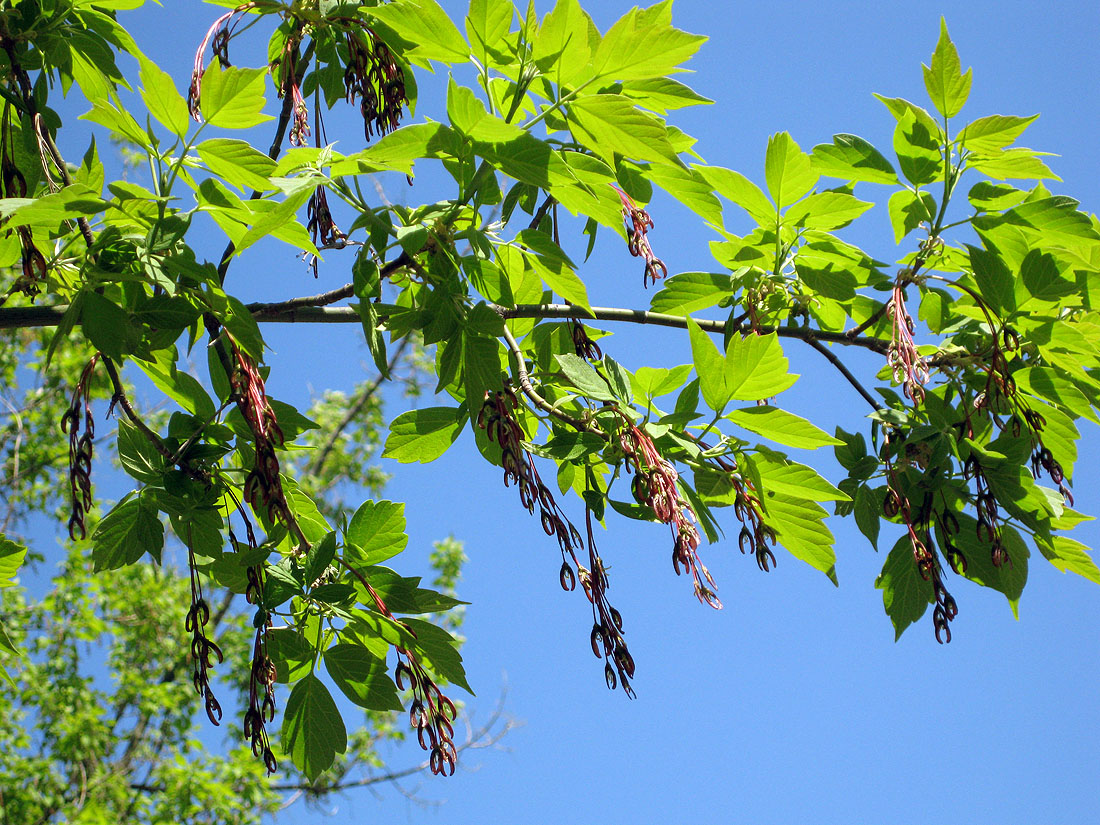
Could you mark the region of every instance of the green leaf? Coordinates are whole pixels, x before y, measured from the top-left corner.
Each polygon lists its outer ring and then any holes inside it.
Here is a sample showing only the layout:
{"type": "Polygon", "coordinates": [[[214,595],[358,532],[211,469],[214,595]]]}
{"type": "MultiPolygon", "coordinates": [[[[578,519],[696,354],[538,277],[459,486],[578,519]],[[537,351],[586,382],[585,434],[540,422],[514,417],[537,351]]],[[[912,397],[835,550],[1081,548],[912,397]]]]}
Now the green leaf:
{"type": "Polygon", "coordinates": [[[439,407],[429,407],[405,412],[398,416],[389,426],[390,433],[386,440],[383,455],[403,463],[428,463],[442,456],[459,436],[467,416],[463,408],[439,407]]]}
{"type": "Polygon", "coordinates": [[[706,405],[717,412],[721,412],[729,402],[732,394],[727,387],[725,362],[716,345],[709,335],[702,330],[694,320],[688,319],[688,327],[694,365],[699,378],[699,387],[706,405]]]}
{"type": "Polygon", "coordinates": [[[310,674],[294,685],[284,710],[281,734],[283,748],[294,764],[311,782],[332,765],[338,753],[343,753],[347,747],[346,730],[338,709],[328,690],[316,675],[310,674]]]}
{"type": "Polygon", "coordinates": [[[97,349],[115,360],[120,360],[137,347],[140,337],[130,320],[128,313],[112,301],[95,292],[84,293],[83,309],[81,320],[82,329],[86,337],[97,349]]]}
{"type": "Polygon", "coordinates": [[[345,553],[348,563],[357,568],[375,565],[404,551],[408,541],[404,511],[404,504],[386,500],[376,501],[367,500],[359,507],[348,524],[346,535],[347,547],[345,553]]]}
{"type": "Polygon", "coordinates": [[[1027,193],[1007,184],[994,184],[987,181],[980,181],[971,188],[968,194],[968,200],[976,210],[987,211],[998,211],[1011,208],[1017,205],[1026,198],[1027,193]]]}
{"type": "Polygon", "coordinates": [[[330,530],[323,540],[312,544],[305,557],[304,583],[311,585],[318,580],[325,572],[335,557],[336,547],[336,532],[330,530]]]}
{"type": "Polygon", "coordinates": [[[688,272],[675,275],[663,281],[662,289],[653,296],[650,309],[654,312],[683,316],[714,306],[734,293],[731,275],[720,273],[688,272]]]}
{"type": "Polygon", "coordinates": [[[161,483],[164,471],[164,459],[146,436],[127,420],[120,420],[118,426],[117,450],[120,462],[125,470],[136,480],[147,483],[161,483]]]}
{"type": "Polygon", "coordinates": [[[574,134],[578,141],[609,163],[613,163],[616,152],[632,160],[645,160],[676,165],[680,164],[677,154],[670,144],[667,131],[663,123],[654,116],[639,109],[626,96],[611,94],[584,95],[569,104],[569,118],[574,134]]]}
{"type": "Polygon", "coordinates": [[[875,581],[875,587],[883,591],[883,600],[885,611],[890,618],[895,630],[895,642],[899,639],[906,628],[923,616],[929,604],[934,603],[933,582],[922,577],[916,564],[908,535],[903,535],[896,543],[886,558],[882,571],[875,581]]]}
{"type": "Polygon", "coordinates": [[[692,57],[708,38],[687,33],[671,26],[671,0],[664,1],[647,9],[634,8],[613,24],[600,42],[593,61],[596,77],[623,81],[664,76],[673,73],[679,65],[692,57]]]}
{"type": "Polygon", "coordinates": [[[909,182],[918,186],[932,183],[943,175],[943,163],[942,148],[937,140],[938,130],[933,132],[918,118],[913,110],[906,110],[899,119],[894,133],[893,146],[898,158],[902,173],[909,182]]]}
{"type": "Polygon", "coordinates": [[[834,537],[824,523],[827,512],[816,504],[794,496],[775,493],[768,496],[765,504],[766,510],[765,523],[775,531],[780,544],[795,557],[822,572],[837,586],[838,582],[835,570],[835,553],[833,549],[834,537]]]}
{"type": "Polygon", "coordinates": [[[467,36],[474,49],[474,54],[483,65],[489,64],[489,55],[499,47],[503,38],[508,34],[514,11],[512,5],[494,0],[471,0],[465,23],[467,36]]]}
{"type": "Polygon", "coordinates": [[[414,45],[403,53],[406,58],[454,63],[466,62],[469,52],[467,43],[446,13],[435,0],[393,0],[387,4],[374,6],[366,10],[368,14],[383,23],[403,39],[414,45]]]}
{"type": "Polygon", "coordinates": [[[717,192],[742,208],[761,226],[774,227],[776,220],[776,209],[761,189],[740,173],[723,167],[699,166],[695,169],[701,173],[717,192]]]}
{"type": "Polygon", "coordinates": [[[696,169],[688,169],[678,166],[660,164],[652,167],[646,174],[652,184],[659,187],[696,214],[717,227],[722,226],[722,205],[713,191],[715,187],[696,169]]]}
{"type": "Polygon", "coordinates": [[[234,67],[224,67],[216,60],[207,69],[203,75],[201,93],[201,111],[204,118],[212,125],[222,128],[237,129],[250,128],[273,118],[263,113],[265,102],[264,94],[267,69],[245,69],[234,67]]]}
{"type": "Polygon", "coordinates": [[[682,387],[692,370],[692,365],[681,365],[670,369],[643,366],[638,368],[632,377],[632,382],[635,395],[655,398],[669,393],[682,387]]]}
{"type": "Polygon", "coordinates": [[[396,686],[388,674],[385,660],[375,657],[366,647],[348,643],[339,643],[324,652],[324,663],[328,673],[341,691],[355,704],[368,710],[381,711],[402,710],[402,705],[396,686]]]}
{"type": "Polygon", "coordinates": [[[12,586],[14,584],[13,579],[24,562],[27,551],[26,547],[0,534],[0,588],[12,586]]]}
{"type": "Polygon", "coordinates": [[[1053,173],[1039,158],[1051,153],[1038,152],[1022,147],[1007,149],[992,153],[980,153],[975,152],[967,157],[967,168],[978,172],[996,180],[1038,180],[1051,179],[1061,181],[1060,177],[1053,173]]]}
{"type": "Polygon", "coordinates": [[[1072,572],[1100,585],[1100,570],[1089,554],[1090,549],[1085,545],[1068,537],[1055,535],[1048,540],[1037,540],[1037,545],[1044,556],[1057,568],[1063,572],[1072,572]]]}
{"type": "Polygon", "coordinates": [[[137,359],[133,362],[146,374],[158,389],[181,406],[185,411],[204,419],[213,418],[216,409],[213,401],[199,381],[189,374],[178,370],[176,366],[177,354],[174,347],[154,352],[156,360],[151,362],[137,359]]]}
{"type": "Polygon", "coordinates": [[[815,170],[821,175],[856,182],[866,182],[890,184],[897,184],[897,176],[893,167],[885,157],[867,141],[855,135],[841,134],[834,135],[832,144],[819,144],[812,150],[811,161],[815,170]]]}
{"type": "Polygon", "coordinates": [[[641,106],[661,114],[668,111],[694,105],[710,104],[714,101],[699,94],[686,85],[669,77],[654,77],[627,81],[622,84],[622,94],[632,98],[641,106]]]}
{"type": "Polygon", "coordinates": [[[467,681],[460,654],[456,647],[457,642],[446,630],[428,621],[409,618],[402,620],[417,637],[412,647],[435,674],[475,695],[467,681]]]}
{"type": "Polygon", "coordinates": [[[1012,144],[1039,115],[1024,117],[994,115],[978,119],[967,125],[960,133],[956,142],[973,152],[985,154],[995,152],[1012,144]]]}
{"type": "Polygon", "coordinates": [[[972,82],[972,68],[962,73],[960,60],[956,49],[949,36],[945,20],[941,19],[940,37],[931,59],[931,66],[923,66],[924,80],[927,91],[938,111],[947,118],[956,116],[967,100],[972,82]]]}
{"type": "Polygon", "coordinates": [[[838,192],[822,192],[810,195],[789,210],[783,217],[783,224],[827,231],[846,226],[875,204],[862,201],[849,194],[838,192]]]}
{"type": "Polygon", "coordinates": [[[804,449],[815,449],[821,446],[843,444],[807,420],[777,407],[767,406],[754,406],[731,411],[726,417],[735,424],[785,446],[804,449]]]}
{"type": "Polygon", "coordinates": [[[850,497],[832,485],[812,468],[786,459],[781,454],[768,451],[771,456],[761,453],[753,457],[753,464],[759,473],[763,484],[765,496],[764,502],[767,507],[772,492],[807,501],[849,501],[850,497]]]}
{"type": "Polygon", "coordinates": [[[1076,292],[1076,284],[1068,278],[1063,278],[1058,265],[1052,255],[1032,249],[1020,264],[1020,274],[1023,285],[1032,297],[1045,301],[1056,302],[1076,292]]]}
{"type": "Polygon", "coordinates": [[[930,193],[922,191],[918,194],[908,189],[901,189],[892,194],[888,203],[888,210],[895,237],[895,243],[899,242],[922,223],[931,223],[935,218],[937,204],[934,198],[930,193]]]}
{"type": "Polygon", "coordinates": [[[143,88],[141,96],[151,115],[178,137],[182,138],[186,136],[190,125],[190,118],[186,101],[180,94],[170,76],[144,55],[139,55],[140,77],[143,88]]]}
{"type": "Polygon", "coordinates": [[[542,72],[550,77],[560,86],[568,84],[585,71],[591,61],[592,49],[590,42],[590,35],[598,37],[591,19],[576,0],[558,0],[552,11],[545,16],[535,39],[532,58],[542,72]]]}
{"type": "Polygon", "coordinates": [[[579,393],[588,398],[596,400],[615,401],[616,397],[609,386],[591,366],[582,358],[572,353],[554,355],[556,362],[568,381],[579,393]]]}
{"type": "Polygon", "coordinates": [[[814,171],[809,156],[801,151],[799,147],[786,131],[774,135],[769,139],[765,160],[765,176],[768,190],[773,201],[782,209],[792,204],[811,190],[819,178],[819,174],[814,171]]]}
{"type": "Polygon", "coordinates": [[[276,681],[283,683],[295,682],[311,673],[316,650],[298,630],[289,627],[269,629],[266,634],[267,652],[276,667],[276,681]]]}
{"type": "Polygon", "coordinates": [[[1015,309],[1015,279],[1001,257],[995,252],[968,245],[970,264],[981,295],[995,311],[1000,312],[1006,309],[1015,309]]]}
{"type": "Polygon", "coordinates": [[[858,528],[868,539],[874,548],[878,550],[877,542],[881,525],[883,497],[875,494],[867,485],[861,484],[857,489],[854,501],[854,516],[858,528]]]}
{"type": "Polygon", "coordinates": [[[1012,377],[1021,391],[1048,401],[1076,416],[1083,417],[1095,423],[1100,422],[1089,400],[1080,389],[1067,378],[1049,367],[1038,366],[1020,369],[1012,373],[1012,377]]]}
{"type": "Polygon", "coordinates": [[[262,192],[276,188],[269,179],[276,167],[275,161],[254,148],[247,141],[231,139],[214,138],[205,141],[196,147],[199,156],[212,172],[243,191],[249,189],[262,192]]]}
{"type": "Polygon", "coordinates": [[[954,539],[967,561],[964,577],[983,586],[997,590],[1005,595],[1014,614],[1018,620],[1018,602],[1027,581],[1029,550],[1017,531],[1010,526],[1002,526],[1000,530],[1002,542],[1010,560],[999,568],[993,565],[991,554],[991,546],[977,538],[977,521],[966,514],[958,514],[960,529],[954,539]]]}
{"type": "Polygon", "coordinates": [[[92,555],[95,572],[117,569],[135,563],[147,552],[158,562],[164,542],[163,526],[157,516],[157,510],[149,505],[143,497],[124,499],[109,512],[98,525],[92,536],[92,555]]]}
{"type": "Polygon", "coordinates": [[[789,363],[775,333],[765,335],[733,336],[726,354],[725,383],[732,400],[757,400],[772,397],[791,387],[800,376],[788,372],[789,363]]]}

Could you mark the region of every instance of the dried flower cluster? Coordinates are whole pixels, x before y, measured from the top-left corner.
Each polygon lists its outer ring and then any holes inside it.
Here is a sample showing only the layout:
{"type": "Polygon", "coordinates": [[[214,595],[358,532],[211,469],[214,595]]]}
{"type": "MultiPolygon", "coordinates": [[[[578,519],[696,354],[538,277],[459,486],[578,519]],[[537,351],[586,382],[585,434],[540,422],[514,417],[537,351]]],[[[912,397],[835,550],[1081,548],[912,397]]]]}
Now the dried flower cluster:
{"type": "Polygon", "coordinates": [[[352,104],[358,96],[360,103],[360,109],[364,122],[365,139],[369,142],[374,134],[381,136],[398,129],[403,106],[408,103],[406,92],[404,71],[383,41],[369,29],[363,28],[356,32],[350,31],[346,32],[348,55],[344,79],[347,101],[352,104]]]}
{"type": "MultiPolygon", "coordinates": [[[[307,229],[315,246],[319,249],[331,248],[340,249],[346,245],[347,235],[339,229],[334,220],[327,199],[326,187],[322,185],[316,188],[307,205],[307,229]]],[[[313,275],[317,278],[317,259],[315,255],[312,261],[313,275]]]]}
{"type": "Polygon", "coordinates": [[[700,560],[697,552],[700,536],[695,526],[696,516],[691,506],[681,498],[677,484],[678,474],[673,465],[661,456],[650,437],[623,415],[623,428],[620,434],[620,446],[626,458],[628,471],[633,470],[632,492],[638,502],[649,506],[659,520],[669,525],[674,538],[673,561],[675,572],[680,576],[682,568],[692,573],[695,594],[699,601],[721,610],[721,603],[713,589],[717,585],[706,567],[700,560]]]}
{"type": "Polygon", "coordinates": [[[62,416],[60,423],[61,428],[69,436],[69,478],[71,513],[68,523],[68,533],[73,540],[86,538],[87,534],[85,519],[93,504],[91,489],[91,475],[94,435],[94,419],[91,412],[89,383],[99,358],[98,354],[91,358],[82,371],[68,408],[62,416]]]}
{"type": "MultiPolygon", "coordinates": [[[[257,613],[256,628],[249,682],[249,705],[245,714],[243,726],[244,734],[250,741],[253,754],[262,759],[269,774],[274,774],[279,767],[271,747],[265,724],[273,721],[276,709],[274,690],[276,675],[275,665],[267,653],[267,632],[271,625],[270,614],[261,609],[257,613]]],[[[247,568],[247,579],[246,598],[250,604],[261,605],[263,589],[263,569],[261,564],[247,568]]]]}
{"type": "Polygon", "coordinates": [[[892,336],[887,355],[888,363],[892,369],[894,380],[902,386],[905,395],[915,405],[922,404],[925,394],[923,385],[929,381],[930,373],[927,363],[919,354],[913,337],[914,323],[907,309],[904,288],[909,281],[911,271],[904,269],[899,272],[888,307],[888,311],[892,319],[892,336]]]}
{"type": "Polygon", "coordinates": [[[192,636],[190,649],[193,667],[193,683],[197,692],[204,700],[206,713],[212,724],[219,725],[222,717],[222,708],[212,692],[210,681],[210,673],[212,666],[212,657],[216,657],[219,664],[223,661],[223,655],[219,646],[206,635],[206,627],[210,618],[210,609],[202,594],[202,589],[193,554],[189,552],[189,563],[191,586],[191,605],[186,618],[186,629],[192,636]]]}
{"type": "Polygon", "coordinates": [[[603,358],[602,351],[597,343],[589,337],[583,324],[573,318],[570,328],[575,354],[579,357],[589,361],[597,361],[603,358]]]}
{"type": "MultiPolygon", "coordinates": [[[[0,125],[0,194],[5,198],[25,198],[27,194],[27,186],[25,177],[19,169],[14,156],[14,138],[11,120],[12,116],[10,103],[5,105],[5,112],[0,125]]],[[[35,244],[30,227],[24,225],[13,228],[19,239],[21,250],[21,273],[13,287],[13,291],[19,291],[30,298],[39,292],[39,283],[47,278],[47,261],[35,244]]],[[[5,234],[10,235],[12,229],[8,228],[5,234]]]]}
{"type": "Polygon", "coordinates": [[[731,472],[729,477],[735,491],[734,509],[736,517],[742,524],[738,540],[739,548],[744,555],[750,551],[755,555],[758,566],[762,571],[767,572],[776,566],[776,559],[769,546],[769,542],[773,547],[777,542],[776,532],[764,522],[759,498],[751,481],[731,472]]]}
{"type": "Polygon", "coordinates": [[[412,652],[402,648],[397,648],[399,660],[394,678],[400,690],[411,689],[414,698],[410,706],[410,723],[417,731],[418,742],[423,749],[429,752],[429,766],[434,774],[453,775],[457,759],[457,750],[453,741],[453,722],[457,716],[457,710],[453,701],[446,697],[412,652]]]}
{"type": "MultiPolygon", "coordinates": [[[[1009,429],[1014,437],[1019,437],[1026,430],[1032,445],[1031,467],[1033,476],[1038,478],[1044,470],[1058,487],[1064,499],[1072,506],[1073,496],[1066,482],[1063,468],[1043,441],[1042,433],[1046,426],[1046,419],[1039,413],[1031,409],[1024,397],[1018,393],[1016,383],[1011,374],[1005,354],[1019,348],[1018,335],[1009,327],[1004,327],[999,335],[993,337],[990,354],[986,360],[985,366],[987,374],[985,388],[974,401],[974,409],[986,415],[999,430],[1009,429]],[[1002,421],[1001,415],[1008,415],[1007,421],[1002,421]]],[[[967,420],[967,430],[972,433],[972,424],[967,420]]]]}
{"type": "MultiPolygon", "coordinates": [[[[923,579],[932,583],[935,602],[933,617],[934,632],[938,642],[948,644],[951,640],[950,622],[957,616],[958,610],[956,602],[943,584],[941,565],[929,537],[928,526],[932,517],[930,499],[923,505],[920,512],[914,513],[907,497],[900,492],[895,468],[889,456],[891,440],[888,434],[884,439],[883,450],[883,460],[886,470],[887,492],[883,505],[884,515],[888,518],[900,517],[906,529],[916,566],[923,579]]],[[[961,554],[951,543],[949,553],[954,564],[956,558],[961,558],[961,554]]],[[[952,514],[949,520],[957,528],[957,522],[952,514]]],[[[965,558],[961,562],[965,567],[965,558]]]]}
{"type": "Polygon", "coordinates": [[[205,53],[208,45],[223,67],[230,66],[228,47],[234,29],[244,13],[254,7],[254,3],[248,2],[243,4],[216,19],[209,29],[195,54],[187,101],[190,114],[195,121],[202,122],[201,105],[201,90],[202,80],[206,70],[205,53]]]}
{"type": "Polygon", "coordinates": [[[654,223],[648,212],[640,208],[627,193],[617,187],[613,187],[619,195],[631,255],[644,258],[645,264],[643,283],[646,288],[652,281],[653,285],[668,274],[667,266],[654,253],[648,239],[648,231],[654,227],[654,223]]]}
{"type": "Polygon", "coordinates": [[[629,680],[634,676],[634,662],[623,638],[621,614],[608,602],[606,594],[609,585],[605,567],[595,547],[591,527],[591,512],[586,510],[588,522],[588,567],[581,565],[577,553],[585,550],[585,543],[579,532],[565,516],[537,472],[532,455],[522,447],[523,433],[514,415],[519,403],[510,387],[487,395],[478,417],[478,425],[501,447],[505,486],[516,484],[524,507],[533,514],[537,503],[543,528],[547,535],[556,537],[563,558],[559,579],[564,591],[575,590],[578,576],[587,597],[593,606],[594,624],[591,639],[594,652],[605,660],[605,681],[611,690],[620,685],[629,697],[635,696],[629,680]]]}
{"type": "Polygon", "coordinates": [[[244,485],[244,497],[256,512],[264,511],[270,520],[277,521],[290,528],[293,520],[281,482],[279,461],[274,451],[283,444],[283,435],[267,397],[263,379],[254,362],[233,343],[231,349],[235,360],[233,373],[230,377],[231,390],[241,412],[254,437],[255,459],[253,468],[246,477],[244,485]]]}

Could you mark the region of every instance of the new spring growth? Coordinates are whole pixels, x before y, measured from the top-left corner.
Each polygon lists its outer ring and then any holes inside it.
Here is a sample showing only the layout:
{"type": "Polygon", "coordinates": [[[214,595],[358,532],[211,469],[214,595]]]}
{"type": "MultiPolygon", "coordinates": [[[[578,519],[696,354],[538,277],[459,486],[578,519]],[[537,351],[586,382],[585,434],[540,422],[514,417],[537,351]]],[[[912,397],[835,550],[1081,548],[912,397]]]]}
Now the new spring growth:
{"type": "Polygon", "coordinates": [[[668,274],[667,266],[654,253],[648,239],[648,231],[654,227],[654,223],[647,211],[638,207],[631,197],[620,188],[613,186],[619,197],[631,255],[644,258],[645,264],[643,284],[647,289],[651,282],[654,284],[668,274]]]}

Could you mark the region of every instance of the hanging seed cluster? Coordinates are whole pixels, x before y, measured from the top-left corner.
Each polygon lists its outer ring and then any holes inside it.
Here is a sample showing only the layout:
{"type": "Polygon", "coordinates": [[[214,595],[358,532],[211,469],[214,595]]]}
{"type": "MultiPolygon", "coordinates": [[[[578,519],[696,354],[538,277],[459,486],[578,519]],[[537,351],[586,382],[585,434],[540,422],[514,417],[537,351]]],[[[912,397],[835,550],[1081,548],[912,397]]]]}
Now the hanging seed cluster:
{"type": "Polygon", "coordinates": [[[609,585],[605,567],[595,547],[590,523],[591,511],[586,509],[588,524],[588,542],[587,549],[580,533],[565,516],[539,475],[532,455],[523,448],[524,435],[515,417],[519,402],[511,388],[507,388],[487,395],[478,416],[478,426],[485,429],[488,438],[500,445],[505,486],[517,485],[522,505],[531,513],[538,507],[544,532],[557,539],[563,560],[559,576],[561,587],[568,592],[574,590],[579,577],[586,596],[593,606],[594,624],[591,639],[594,653],[605,660],[605,680],[610,690],[620,686],[629,697],[635,696],[629,680],[634,676],[634,662],[623,639],[621,614],[609,603],[606,593],[609,585]],[[588,566],[580,565],[578,553],[587,550],[588,566]]]}
{"type": "Polygon", "coordinates": [[[654,223],[647,211],[638,207],[631,197],[618,187],[613,187],[619,195],[625,227],[627,233],[629,250],[632,256],[644,258],[645,263],[643,284],[647,289],[649,285],[667,276],[668,272],[667,266],[654,253],[648,238],[648,231],[654,227],[654,223]]]}
{"type": "Polygon", "coordinates": [[[662,457],[651,439],[624,415],[619,441],[625,457],[628,472],[633,471],[632,492],[636,501],[651,508],[658,519],[670,526],[673,536],[673,563],[676,574],[680,575],[683,570],[692,573],[695,594],[699,601],[720,610],[722,605],[714,589],[716,584],[707,567],[701,562],[697,550],[701,538],[695,525],[696,515],[691,505],[682,499],[678,487],[678,473],[670,462],[662,457]]]}
{"type": "Polygon", "coordinates": [[[347,102],[352,103],[358,98],[363,121],[365,138],[369,142],[374,135],[383,136],[397,129],[399,125],[403,107],[408,104],[406,92],[404,70],[396,61],[385,43],[370,30],[364,27],[358,31],[347,31],[346,36],[348,55],[344,79],[347,102]]]}
{"type": "Polygon", "coordinates": [[[94,434],[95,430],[90,401],[90,381],[99,358],[98,354],[91,358],[82,371],[68,408],[62,416],[60,423],[61,429],[69,435],[69,459],[68,466],[71,512],[68,524],[68,533],[72,540],[83,539],[87,537],[86,517],[93,504],[91,485],[94,434]]]}

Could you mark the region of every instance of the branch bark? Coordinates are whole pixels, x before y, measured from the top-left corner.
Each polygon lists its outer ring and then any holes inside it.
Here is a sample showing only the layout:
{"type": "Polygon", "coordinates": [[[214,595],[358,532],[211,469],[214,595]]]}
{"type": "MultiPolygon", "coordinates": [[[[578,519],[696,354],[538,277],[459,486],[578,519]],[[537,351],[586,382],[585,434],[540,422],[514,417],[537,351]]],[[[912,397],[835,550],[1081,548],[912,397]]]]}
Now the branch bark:
{"type": "MultiPolygon", "coordinates": [[[[490,305],[503,318],[571,319],[575,318],[687,329],[688,317],[617,307],[592,307],[590,315],[580,307],[568,304],[523,304],[513,307],[490,305]]],[[[327,305],[352,295],[351,285],[330,292],[276,303],[258,302],[246,305],[257,321],[271,323],[360,323],[360,316],[352,307],[332,307],[327,305]]],[[[766,334],[775,332],[779,337],[807,341],[812,339],[862,348],[885,355],[890,343],[880,338],[861,336],[850,337],[847,332],[829,332],[801,326],[782,326],[762,325],[734,324],[733,331],[740,333],[758,332],[766,334]]],[[[67,305],[52,307],[28,307],[0,308],[0,329],[56,326],[64,315],[67,305]]],[[[727,321],[693,319],[704,331],[721,334],[727,330],[727,321]]],[[[378,305],[378,315],[385,318],[385,305],[378,305]]]]}

